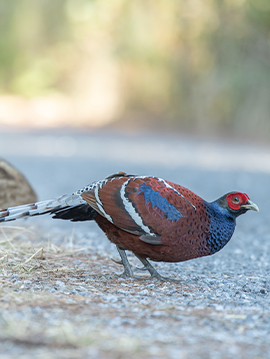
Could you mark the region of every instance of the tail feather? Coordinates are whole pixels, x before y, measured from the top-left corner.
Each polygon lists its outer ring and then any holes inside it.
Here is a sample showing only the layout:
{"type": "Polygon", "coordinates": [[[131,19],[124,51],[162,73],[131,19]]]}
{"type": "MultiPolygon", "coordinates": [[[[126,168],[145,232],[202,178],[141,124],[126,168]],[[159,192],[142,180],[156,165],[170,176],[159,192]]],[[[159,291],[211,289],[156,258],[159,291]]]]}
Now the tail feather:
{"type": "Polygon", "coordinates": [[[85,221],[92,220],[96,217],[97,213],[88,203],[86,203],[73,207],[69,207],[67,208],[57,209],[50,212],[55,215],[52,217],[58,219],[70,220],[74,222],[79,221],[85,221]]]}
{"type": "MultiPolygon", "coordinates": [[[[87,212],[84,207],[87,206],[91,208],[82,198],[79,194],[75,193],[71,195],[64,195],[58,198],[45,201],[13,207],[8,208],[0,210],[0,222],[3,222],[15,220],[24,217],[40,215],[48,213],[53,214],[55,218],[72,219],[72,211],[74,212],[74,207],[75,208],[82,208],[84,213],[87,212]],[[66,215],[67,218],[61,217],[61,215],[57,215],[58,211],[63,211],[67,213],[71,211],[70,215],[66,215]]],[[[74,220],[79,220],[78,210],[76,213],[76,219],[74,220]]],[[[90,213],[88,213],[88,219],[92,219],[90,217],[90,213]]]]}

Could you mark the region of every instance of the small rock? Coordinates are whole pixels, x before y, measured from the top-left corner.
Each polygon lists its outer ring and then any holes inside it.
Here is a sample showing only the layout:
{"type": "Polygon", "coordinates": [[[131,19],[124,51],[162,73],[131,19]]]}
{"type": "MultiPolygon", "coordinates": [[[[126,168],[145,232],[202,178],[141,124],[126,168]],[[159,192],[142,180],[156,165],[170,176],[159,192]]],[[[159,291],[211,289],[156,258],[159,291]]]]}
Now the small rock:
{"type": "Polygon", "coordinates": [[[149,291],[146,289],[143,290],[139,292],[138,293],[138,294],[143,295],[149,295],[149,291]]]}
{"type": "Polygon", "coordinates": [[[65,285],[65,283],[61,281],[57,280],[59,281],[55,281],[57,282],[55,283],[57,287],[64,287],[65,285]]]}
{"type": "Polygon", "coordinates": [[[73,265],[77,265],[77,266],[83,263],[82,262],[81,260],[75,260],[73,263],[73,265]]]}
{"type": "Polygon", "coordinates": [[[81,294],[79,295],[86,297],[90,296],[92,294],[88,291],[84,291],[79,293],[81,294]]]}
{"type": "Polygon", "coordinates": [[[40,306],[36,306],[32,308],[32,312],[36,314],[36,313],[40,312],[41,309],[40,306]]]}

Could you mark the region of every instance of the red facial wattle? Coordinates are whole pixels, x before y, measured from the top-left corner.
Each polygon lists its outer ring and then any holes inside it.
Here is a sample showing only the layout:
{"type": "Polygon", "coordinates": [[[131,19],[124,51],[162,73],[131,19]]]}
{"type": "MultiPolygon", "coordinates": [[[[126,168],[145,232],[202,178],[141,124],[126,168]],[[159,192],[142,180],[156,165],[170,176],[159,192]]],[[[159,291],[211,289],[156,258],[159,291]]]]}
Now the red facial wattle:
{"type": "Polygon", "coordinates": [[[246,193],[236,192],[237,193],[232,193],[228,194],[226,198],[228,202],[228,206],[233,210],[237,210],[236,211],[240,209],[242,204],[243,205],[246,204],[249,199],[249,197],[246,193]]]}

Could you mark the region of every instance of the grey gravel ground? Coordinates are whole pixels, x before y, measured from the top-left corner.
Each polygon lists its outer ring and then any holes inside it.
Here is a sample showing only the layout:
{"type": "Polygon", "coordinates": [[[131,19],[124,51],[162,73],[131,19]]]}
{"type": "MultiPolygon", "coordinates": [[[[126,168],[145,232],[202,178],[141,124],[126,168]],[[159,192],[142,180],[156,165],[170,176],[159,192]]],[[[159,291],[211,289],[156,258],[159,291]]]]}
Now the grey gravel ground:
{"type": "MultiPolygon", "coordinates": [[[[10,244],[1,236],[0,243],[1,258],[8,252],[8,262],[4,258],[0,264],[0,358],[115,358],[270,358],[270,284],[269,279],[270,231],[268,205],[270,197],[270,148],[255,145],[208,141],[171,136],[129,135],[97,132],[89,134],[0,133],[0,155],[21,170],[30,181],[42,200],[73,191],[93,181],[120,170],[131,173],[156,175],[184,185],[210,201],[231,190],[247,192],[252,200],[260,207],[260,213],[248,213],[238,219],[237,229],[230,243],[221,251],[213,256],[176,264],[159,263],[154,265],[160,273],[179,280],[163,282],[145,278],[140,280],[118,278],[121,268],[111,261],[111,257],[118,258],[116,250],[94,223],[76,223],[53,220],[46,216],[13,222],[12,226],[18,225],[20,229],[11,229],[2,224],[3,233],[11,238],[15,231],[17,237],[10,244]],[[34,258],[26,262],[30,252],[34,253],[43,246],[43,259],[34,258]],[[22,231],[25,226],[30,232],[22,231]]],[[[140,265],[132,255],[129,259],[134,266],[140,265]]]]}

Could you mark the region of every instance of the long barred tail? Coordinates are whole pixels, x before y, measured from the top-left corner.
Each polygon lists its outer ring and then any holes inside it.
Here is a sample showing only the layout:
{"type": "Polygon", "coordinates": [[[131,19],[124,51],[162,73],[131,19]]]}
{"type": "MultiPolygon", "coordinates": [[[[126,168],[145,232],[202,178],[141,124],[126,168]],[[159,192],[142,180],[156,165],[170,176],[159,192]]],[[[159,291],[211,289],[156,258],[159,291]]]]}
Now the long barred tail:
{"type": "Polygon", "coordinates": [[[73,221],[81,221],[90,220],[94,218],[97,212],[91,208],[87,202],[83,200],[79,193],[74,193],[71,195],[64,195],[58,198],[45,201],[13,207],[8,208],[4,209],[0,209],[0,222],[5,222],[15,220],[20,218],[45,214],[54,214],[53,218],[57,218],[66,219],[73,221]]]}

